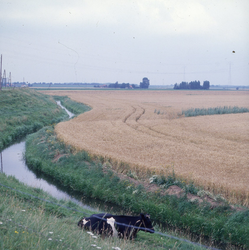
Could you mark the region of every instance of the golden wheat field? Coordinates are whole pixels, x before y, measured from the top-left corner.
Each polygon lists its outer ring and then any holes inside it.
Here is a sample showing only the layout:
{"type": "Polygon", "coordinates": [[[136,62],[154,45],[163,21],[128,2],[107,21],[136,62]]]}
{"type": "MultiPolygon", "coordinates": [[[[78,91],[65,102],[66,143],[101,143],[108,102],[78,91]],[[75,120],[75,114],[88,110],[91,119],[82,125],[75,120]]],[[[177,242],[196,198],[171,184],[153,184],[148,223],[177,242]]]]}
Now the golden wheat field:
{"type": "Polygon", "coordinates": [[[249,91],[184,91],[124,90],[84,90],[82,91],[47,91],[46,94],[57,95],[66,95],[76,101],[84,103],[92,107],[92,110],[66,122],[59,123],[56,127],[56,132],[61,139],[79,149],[83,149],[92,154],[102,156],[115,162],[129,163],[131,170],[140,175],[144,173],[159,173],[167,174],[172,165],[176,175],[187,180],[192,180],[195,184],[200,185],[208,189],[222,194],[232,202],[249,205],[249,113],[190,117],[179,116],[182,110],[193,108],[205,108],[227,106],[249,107],[249,91]]]}

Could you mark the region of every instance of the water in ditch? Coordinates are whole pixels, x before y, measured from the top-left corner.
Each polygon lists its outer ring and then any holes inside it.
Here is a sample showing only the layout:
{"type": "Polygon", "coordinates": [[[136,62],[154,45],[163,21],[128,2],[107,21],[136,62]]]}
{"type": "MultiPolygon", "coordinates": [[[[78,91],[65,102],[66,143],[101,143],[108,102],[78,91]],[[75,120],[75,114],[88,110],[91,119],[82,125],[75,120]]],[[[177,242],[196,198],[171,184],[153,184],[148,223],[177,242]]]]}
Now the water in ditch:
{"type": "MultiPolygon", "coordinates": [[[[95,199],[91,199],[84,197],[80,194],[66,189],[50,177],[44,175],[40,173],[35,172],[29,169],[25,162],[23,158],[25,151],[25,140],[12,145],[2,151],[2,161],[0,161],[1,171],[5,173],[8,176],[12,175],[13,176],[20,181],[32,187],[39,188],[45,191],[54,197],[58,199],[69,200],[87,209],[95,211],[107,212],[114,211],[120,211],[120,209],[113,205],[104,203],[95,199]]],[[[70,119],[75,115],[63,107],[59,101],[56,103],[63,108],[68,114],[70,119]]]]}

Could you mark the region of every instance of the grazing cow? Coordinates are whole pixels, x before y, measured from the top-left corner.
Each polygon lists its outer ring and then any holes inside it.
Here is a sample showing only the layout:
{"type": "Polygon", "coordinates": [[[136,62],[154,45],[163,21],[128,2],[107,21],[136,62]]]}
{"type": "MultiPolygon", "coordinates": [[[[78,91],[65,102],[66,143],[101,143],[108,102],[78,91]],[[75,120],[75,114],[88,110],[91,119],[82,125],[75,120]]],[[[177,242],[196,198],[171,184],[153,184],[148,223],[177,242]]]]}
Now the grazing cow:
{"type": "Polygon", "coordinates": [[[135,238],[139,230],[147,232],[154,233],[154,229],[149,215],[140,214],[140,216],[126,216],[122,215],[102,214],[94,214],[91,216],[83,219],[79,221],[78,226],[89,229],[96,232],[100,234],[105,233],[114,236],[118,236],[121,238],[125,238],[130,239],[135,238]]]}

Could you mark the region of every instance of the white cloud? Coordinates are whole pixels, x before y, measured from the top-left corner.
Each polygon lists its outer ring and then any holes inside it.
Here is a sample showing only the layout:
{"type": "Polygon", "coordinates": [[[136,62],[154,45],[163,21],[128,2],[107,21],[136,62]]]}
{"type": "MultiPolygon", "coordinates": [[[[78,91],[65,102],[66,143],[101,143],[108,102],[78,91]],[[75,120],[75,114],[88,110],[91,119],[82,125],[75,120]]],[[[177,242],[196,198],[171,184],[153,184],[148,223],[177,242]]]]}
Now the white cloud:
{"type": "Polygon", "coordinates": [[[92,25],[98,25],[104,27],[117,27],[129,29],[151,34],[156,33],[162,34],[174,32],[201,32],[215,23],[206,12],[202,5],[195,1],[181,1],[147,0],[139,1],[123,0],[115,1],[111,0],[71,1],[39,1],[12,1],[8,4],[2,4],[1,16],[6,20],[12,20],[24,22],[33,22],[39,25],[48,25],[52,26],[61,25],[77,25],[81,26],[92,25]]]}
{"type": "Polygon", "coordinates": [[[183,78],[180,73],[186,67],[186,76],[191,65],[191,72],[212,72],[210,64],[218,62],[222,69],[229,68],[228,62],[236,59],[238,63],[244,67],[245,59],[241,59],[243,54],[248,59],[249,27],[249,0],[117,0],[34,0],[1,0],[0,5],[0,46],[4,55],[4,64],[13,71],[25,71],[26,64],[31,64],[34,81],[40,81],[35,79],[42,72],[46,72],[48,78],[53,74],[54,81],[70,81],[73,75],[68,73],[69,69],[75,75],[76,69],[78,80],[89,81],[96,77],[96,81],[107,81],[111,78],[115,80],[134,82],[133,77],[139,77],[139,81],[143,72],[150,74],[156,79],[169,78],[171,73],[175,73],[169,82],[175,82],[175,77],[183,78]],[[206,64],[206,69],[201,68],[200,64],[206,64]],[[236,50],[236,54],[232,54],[231,50],[236,50]],[[13,60],[7,64],[9,57],[13,60]],[[132,80],[124,80],[125,76],[132,80]],[[18,62],[24,62],[21,66],[18,62]],[[168,73],[166,77],[161,75],[168,73]]]}
{"type": "Polygon", "coordinates": [[[191,34],[195,33],[196,34],[203,34],[215,28],[217,24],[215,20],[209,14],[206,10],[203,5],[199,4],[201,3],[197,1],[191,1],[189,2],[181,2],[181,4],[176,4],[173,8],[171,15],[173,22],[171,23],[171,27],[180,33],[191,34]]]}
{"type": "Polygon", "coordinates": [[[4,26],[7,20],[25,23],[43,27],[45,26],[52,27],[63,27],[61,26],[84,28],[94,27],[108,29],[114,32],[135,32],[138,34],[156,35],[185,34],[189,35],[194,34],[211,34],[214,32],[219,32],[223,30],[230,34],[230,31],[234,31],[234,26],[238,29],[243,29],[249,25],[247,16],[245,14],[249,4],[242,0],[238,2],[234,0],[226,1],[186,0],[182,1],[164,0],[121,0],[117,1],[109,0],[77,0],[71,1],[55,0],[51,1],[47,0],[25,1],[13,0],[0,5],[0,19],[5,20],[4,26]]]}

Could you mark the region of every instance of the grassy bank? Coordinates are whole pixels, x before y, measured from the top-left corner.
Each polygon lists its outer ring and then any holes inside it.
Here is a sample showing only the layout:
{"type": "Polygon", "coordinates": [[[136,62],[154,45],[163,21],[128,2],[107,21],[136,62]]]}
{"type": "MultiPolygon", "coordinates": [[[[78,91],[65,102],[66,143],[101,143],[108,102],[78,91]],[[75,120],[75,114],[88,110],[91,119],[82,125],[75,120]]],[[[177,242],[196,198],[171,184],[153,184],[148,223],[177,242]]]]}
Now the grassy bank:
{"type": "Polygon", "coordinates": [[[56,123],[64,119],[67,115],[64,110],[60,109],[51,96],[44,95],[34,90],[26,89],[11,89],[9,90],[4,90],[0,91],[0,150],[14,142],[22,138],[26,135],[36,131],[40,129],[44,126],[56,123]]]}
{"type": "Polygon", "coordinates": [[[203,238],[208,238],[210,243],[215,240],[217,244],[232,244],[249,249],[249,210],[237,212],[233,210],[226,204],[216,207],[212,207],[207,203],[200,204],[188,200],[186,196],[179,199],[174,196],[167,195],[157,190],[153,192],[147,192],[143,185],[136,186],[128,179],[120,179],[119,176],[112,171],[110,164],[102,164],[101,162],[92,160],[87,153],[82,151],[77,153],[69,146],[64,145],[63,142],[58,141],[52,127],[47,127],[34,134],[28,136],[26,143],[26,152],[25,156],[27,164],[31,168],[49,175],[66,187],[82,193],[82,195],[119,205],[125,210],[135,213],[146,212],[150,213],[153,220],[159,221],[170,228],[179,228],[187,233],[203,238]]]}
{"type": "Polygon", "coordinates": [[[91,236],[85,230],[81,230],[77,227],[77,223],[81,216],[89,215],[93,211],[88,211],[71,202],[59,201],[39,189],[28,187],[18,181],[13,177],[8,177],[0,173],[0,202],[0,249],[19,249],[17,250],[28,249],[98,249],[97,247],[104,249],[136,249],[162,249],[201,250],[203,248],[183,242],[179,242],[173,239],[163,238],[159,235],[139,232],[138,237],[133,241],[129,241],[112,238],[102,238],[97,235],[91,236]]]}

